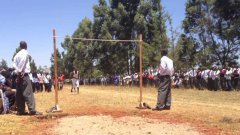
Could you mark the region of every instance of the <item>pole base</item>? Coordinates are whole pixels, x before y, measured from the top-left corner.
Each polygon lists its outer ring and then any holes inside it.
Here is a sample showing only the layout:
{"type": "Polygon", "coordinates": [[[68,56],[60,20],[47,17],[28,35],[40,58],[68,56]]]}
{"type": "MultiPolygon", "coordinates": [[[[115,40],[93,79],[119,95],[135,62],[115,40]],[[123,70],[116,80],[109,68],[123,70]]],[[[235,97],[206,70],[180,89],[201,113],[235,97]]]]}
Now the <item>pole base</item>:
{"type": "Polygon", "coordinates": [[[147,103],[143,102],[144,103],[140,102],[138,107],[135,108],[142,109],[151,109],[151,108],[147,103]]]}
{"type": "Polygon", "coordinates": [[[60,109],[61,108],[57,105],[56,105],[45,112],[50,113],[62,112],[64,110],[60,109]]]}

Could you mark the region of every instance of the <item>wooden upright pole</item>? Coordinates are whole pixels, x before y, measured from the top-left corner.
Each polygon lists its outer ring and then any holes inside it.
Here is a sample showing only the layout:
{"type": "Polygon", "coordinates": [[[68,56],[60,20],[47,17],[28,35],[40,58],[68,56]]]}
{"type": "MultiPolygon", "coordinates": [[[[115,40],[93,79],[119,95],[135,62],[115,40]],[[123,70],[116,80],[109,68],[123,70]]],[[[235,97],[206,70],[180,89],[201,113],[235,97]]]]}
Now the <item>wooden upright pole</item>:
{"type": "Polygon", "coordinates": [[[57,67],[57,62],[56,47],[56,33],[54,28],[53,30],[53,35],[54,49],[54,75],[55,89],[55,103],[57,106],[58,102],[58,76],[57,69],[58,65],[57,67]]]}
{"type": "Polygon", "coordinates": [[[142,104],[142,34],[140,34],[140,38],[139,41],[140,39],[139,44],[139,58],[140,72],[140,102],[139,107],[143,107],[142,104]]]}
{"type": "Polygon", "coordinates": [[[54,28],[53,30],[53,37],[54,51],[54,80],[55,84],[54,82],[55,90],[55,107],[52,107],[54,108],[50,111],[53,112],[61,111],[58,105],[58,74],[57,70],[58,72],[57,66],[58,68],[57,61],[56,46],[56,33],[54,28]]]}

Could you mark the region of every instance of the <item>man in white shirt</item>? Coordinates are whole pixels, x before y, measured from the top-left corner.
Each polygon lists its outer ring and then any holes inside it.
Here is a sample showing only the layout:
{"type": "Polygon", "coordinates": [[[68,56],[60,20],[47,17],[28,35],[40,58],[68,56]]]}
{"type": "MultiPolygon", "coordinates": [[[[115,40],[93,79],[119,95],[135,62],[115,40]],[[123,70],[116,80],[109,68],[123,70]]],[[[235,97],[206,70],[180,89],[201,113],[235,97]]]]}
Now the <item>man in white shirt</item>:
{"type": "Polygon", "coordinates": [[[37,112],[35,109],[35,101],[33,93],[31,81],[29,77],[30,69],[29,56],[27,50],[27,44],[25,41],[21,41],[20,44],[20,46],[21,50],[14,56],[13,61],[13,66],[15,70],[17,73],[17,89],[16,93],[17,111],[17,115],[24,115],[28,114],[25,111],[25,103],[27,104],[29,115],[41,115],[42,113],[37,112]]]}
{"type": "Polygon", "coordinates": [[[192,89],[195,87],[196,83],[194,82],[196,82],[196,78],[197,72],[196,73],[197,70],[193,67],[189,72],[189,84],[192,89]]]}
{"type": "Polygon", "coordinates": [[[227,88],[228,91],[232,90],[233,86],[232,88],[232,81],[231,83],[232,79],[231,81],[232,78],[231,77],[233,72],[232,68],[228,67],[227,68],[225,76],[226,80],[227,88]]]}
{"type": "Polygon", "coordinates": [[[214,91],[217,91],[219,88],[218,83],[219,85],[219,81],[220,75],[219,77],[220,72],[216,66],[215,67],[214,65],[213,70],[210,75],[210,76],[212,80],[212,84],[213,82],[212,87],[214,91]]]}
{"type": "Polygon", "coordinates": [[[205,67],[201,73],[202,83],[203,87],[207,88],[208,80],[208,75],[210,71],[210,70],[206,68],[205,67]]]}
{"type": "Polygon", "coordinates": [[[173,61],[169,58],[167,56],[168,51],[166,50],[162,50],[161,53],[162,57],[160,62],[159,71],[159,78],[160,84],[158,90],[157,103],[155,108],[153,108],[154,111],[169,110],[170,110],[171,104],[171,78],[174,73],[173,61]]]}
{"type": "Polygon", "coordinates": [[[79,87],[77,87],[77,85],[77,83],[76,83],[79,78],[79,72],[75,66],[74,69],[72,73],[72,85],[71,92],[75,92],[79,93],[79,87]],[[76,89],[76,87],[77,88],[77,92],[76,89]]]}

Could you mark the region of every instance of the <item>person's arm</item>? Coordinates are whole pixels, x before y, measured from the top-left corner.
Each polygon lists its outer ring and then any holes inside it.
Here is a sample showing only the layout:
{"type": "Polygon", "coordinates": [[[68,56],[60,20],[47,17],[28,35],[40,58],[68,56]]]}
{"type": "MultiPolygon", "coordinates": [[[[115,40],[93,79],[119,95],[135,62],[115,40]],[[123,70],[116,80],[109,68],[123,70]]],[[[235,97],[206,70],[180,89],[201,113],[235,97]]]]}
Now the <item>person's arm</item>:
{"type": "Polygon", "coordinates": [[[16,72],[19,72],[19,70],[17,66],[17,60],[16,55],[13,59],[13,67],[16,72]]]}
{"type": "Polygon", "coordinates": [[[27,53],[23,58],[23,65],[21,67],[21,72],[23,73],[27,65],[29,56],[28,55],[27,53]]]}
{"type": "Polygon", "coordinates": [[[4,85],[3,85],[2,89],[4,92],[7,91],[12,91],[12,88],[8,86],[4,85]]]}

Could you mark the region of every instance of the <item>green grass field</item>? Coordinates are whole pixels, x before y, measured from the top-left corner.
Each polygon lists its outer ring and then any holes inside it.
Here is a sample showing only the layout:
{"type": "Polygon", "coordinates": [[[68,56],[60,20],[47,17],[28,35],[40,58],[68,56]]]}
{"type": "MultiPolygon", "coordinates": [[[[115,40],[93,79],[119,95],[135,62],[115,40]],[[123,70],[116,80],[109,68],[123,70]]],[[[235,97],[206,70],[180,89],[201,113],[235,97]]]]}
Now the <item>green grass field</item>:
{"type": "MultiPolygon", "coordinates": [[[[217,92],[204,90],[205,91],[194,90],[172,89],[172,106],[171,111],[163,112],[171,115],[178,116],[188,121],[199,121],[211,127],[217,127],[221,132],[221,134],[240,134],[240,92],[234,91],[230,92],[218,91],[217,92]]],[[[65,113],[69,113],[71,116],[71,110],[84,109],[83,106],[102,106],[110,108],[116,108],[137,109],[135,108],[139,103],[139,88],[135,87],[118,87],[110,86],[106,87],[98,86],[80,86],[80,94],[75,94],[70,92],[70,87],[65,85],[64,90],[58,92],[59,96],[59,105],[65,113]]],[[[30,116],[17,116],[13,114],[8,114],[6,115],[0,115],[0,134],[25,134],[29,132],[33,132],[35,126],[36,127],[41,126],[41,122],[33,120],[30,116]]],[[[55,105],[55,96],[54,91],[50,93],[43,92],[35,94],[37,110],[43,112],[51,107],[55,105]]],[[[150,106],[154,107],[156,103],[157,92],[155,88],[143,88],[143,102],[147,102],[150,106]]]]}

